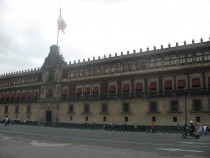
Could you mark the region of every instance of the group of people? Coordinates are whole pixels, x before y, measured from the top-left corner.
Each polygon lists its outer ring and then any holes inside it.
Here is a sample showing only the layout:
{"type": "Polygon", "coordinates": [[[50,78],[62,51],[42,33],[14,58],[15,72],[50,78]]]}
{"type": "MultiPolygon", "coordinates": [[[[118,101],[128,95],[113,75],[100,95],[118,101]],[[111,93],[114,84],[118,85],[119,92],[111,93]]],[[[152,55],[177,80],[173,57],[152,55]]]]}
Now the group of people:
{"type": "Polygon", "coordinates": [[[197,131],[198,133],[199,131],[200,135],[204,135],[203,136],[208,134],[208,126],[206,124],[202,125],[198,126],[200,125],[196,125],[192,122],[194,121],[190,121],[190,125],[189,130],[190,135],[194,135],[192,134],[197,131]]]}

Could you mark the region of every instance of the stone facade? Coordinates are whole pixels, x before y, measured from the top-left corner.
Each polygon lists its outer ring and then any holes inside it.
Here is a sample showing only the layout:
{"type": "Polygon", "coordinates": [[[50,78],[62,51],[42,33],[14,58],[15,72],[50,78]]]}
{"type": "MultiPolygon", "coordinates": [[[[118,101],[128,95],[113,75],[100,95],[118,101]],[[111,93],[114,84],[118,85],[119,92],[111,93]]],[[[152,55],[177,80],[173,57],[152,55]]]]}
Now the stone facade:
{"type": "Polygon", "coordinates": [[[50,46],[50,51],[41,68],[22,71],[1,75],[0,80],[0,119],[4,119],[7,116],[14,120],[40,121],[81,124],[93,122],[100,124],[109,124],[111,123],[119,125],[128,124],[149,125],[153,122],[157,125],[174,125],[178,124],[183,125],[190,120],[194,120],[197,124],[210,123],[210,41],[204,42],[201,39],[201,43],[194,43],[187,45],[171,47],[158,49],[136,52],[130,53],[112,56],[95,59],[95,58],[67,64],[60,53],[58,46],[54,45],[50,46]]]}

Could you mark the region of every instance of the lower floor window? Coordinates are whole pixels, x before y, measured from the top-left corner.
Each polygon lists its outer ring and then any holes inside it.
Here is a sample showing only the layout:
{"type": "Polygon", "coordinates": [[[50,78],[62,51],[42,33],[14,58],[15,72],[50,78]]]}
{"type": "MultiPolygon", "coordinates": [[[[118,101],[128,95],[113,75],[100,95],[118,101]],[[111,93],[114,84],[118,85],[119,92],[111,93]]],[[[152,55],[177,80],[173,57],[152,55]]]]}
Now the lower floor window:
{"type": "Polygon", "coordinates": [[[177,117],[175,117],[177,116],[173,117],[173,122],[177,122],[177,117]]]}
{"type": "Polygon", "coordinates": [[[196,122],[201,122],[200,116],[196,116],[196,122]]]}
{"type": "Polygon", "coordinates": [[[151,119],[152,122],[156,122],[156,117],[152,117],[152,121],[151,119]]]}

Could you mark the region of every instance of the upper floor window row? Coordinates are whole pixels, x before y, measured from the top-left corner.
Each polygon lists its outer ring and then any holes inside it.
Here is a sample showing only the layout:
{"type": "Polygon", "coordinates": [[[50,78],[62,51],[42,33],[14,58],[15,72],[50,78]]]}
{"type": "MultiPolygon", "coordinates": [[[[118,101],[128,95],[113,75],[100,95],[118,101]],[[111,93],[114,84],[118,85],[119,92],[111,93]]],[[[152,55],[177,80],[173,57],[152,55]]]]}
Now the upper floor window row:
{"type": "Polygon", "coordinates": [[[17,85],[26,84],[38,82],[38,78],[36,77],[29,77],[25,78],[17,78],[9,80],[1,81],[0,83],[0,87],[13,86],[17,85]]]}
{"type": "Polygon", "coordinates": [[[185,54],[181,54],[180,56],[175,55],[153,58],[145,59],[147,58],[142,59],[132,60],[120,63],[115,63],[108,65],[92,66],[84,68],[78,69],[70,70],[68,74],[68,78],[82,77],[89,76],[102,75],[107,74],[124,72],[140,70],[151,69],[160,67],[164,67],[175,66],[178,64],[182,65],[187,64],[191,64],[197,62],[197,63],[210,61],[210,51],[205,51],[207,52],[201,52],[185,54]]]}

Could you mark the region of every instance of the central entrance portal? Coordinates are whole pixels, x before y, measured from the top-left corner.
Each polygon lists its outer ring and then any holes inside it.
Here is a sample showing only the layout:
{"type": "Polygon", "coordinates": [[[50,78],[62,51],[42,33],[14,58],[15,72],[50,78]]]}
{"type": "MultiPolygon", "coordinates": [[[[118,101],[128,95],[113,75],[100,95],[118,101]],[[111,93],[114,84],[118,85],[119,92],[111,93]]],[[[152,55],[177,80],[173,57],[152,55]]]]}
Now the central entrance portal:
{"type": "Polygon", "coordinates": [[[51,123],[52,121],[52,111],[46,111],[46,122],[51,123]]]}

